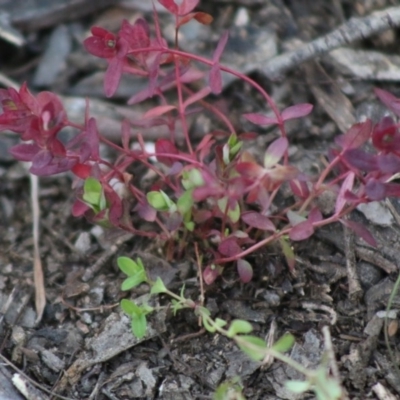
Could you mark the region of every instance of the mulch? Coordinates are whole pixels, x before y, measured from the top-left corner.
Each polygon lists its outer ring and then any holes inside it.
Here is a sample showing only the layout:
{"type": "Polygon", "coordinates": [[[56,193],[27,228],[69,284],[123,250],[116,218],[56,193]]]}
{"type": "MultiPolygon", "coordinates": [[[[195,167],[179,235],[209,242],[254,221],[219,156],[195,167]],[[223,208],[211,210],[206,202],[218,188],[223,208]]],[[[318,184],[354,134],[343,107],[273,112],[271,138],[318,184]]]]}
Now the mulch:
{"type": "MultiPolygon", "coordinates": [[[[0,399],[187,399],[211,399],[219,384],[239,376],[245,399],[311,399],[312,394],[295,395],[283,387],[287,379],[303,379],[295,370],[276,361],[266,364],[250,361],[229,339],[201,331],[196,317],[190,311],[156,313],[150,317],[147,335],[139,341],[131,333],[129,319],[119,310],[119,301],[126,296],[139,299],[147,294],[145,286],[123,294],[119,288],[124,278],[116,265],[117,256],[141,256],[152,273],[169,277],[173,291],[185,283],[187,296],[196,300],[200,293],[195,260],[188,259],[165,262],[158,243],[116,232],[107,232],[69,214],[73,200],[70,174],[39,179],[40,220],[39,251],[45,273],[46,305],[42,319],[38,322],[34,303],[31,183],[26,166],[14,161],[7,150],[19,140],[12,133],[0,135],[0,356],[0,399]]],[[[313,238],[295,245],[296,269],[291,274],[277,248],[266,248],[252,256],[254,279],[245,285],[239,283],[235,271],[227,270],[223,278],[206,288],[206,305],[214,315],[229,320],[240,317],[251,322],[258,337],[276,339],[288,331],[297,338],[289,356],[311,369],[318,366],[327,346],[322,327],[328,326],[339,374],[349,399],[400,399],[400,377],[392,363],[398,359],[398,312],[400,297],[395,295],[387,329],[384,325],[388,300],[398,273],[400,202],[393,200],[354,212],[350,217],[366,225],[379,243],[374,249],[336,223],[316,232],[313,238]],[[394,355],[390,356],[383,336],[386,328],[394,355]]],[[[212,25],[182,29],[181,47],[210,56],[221,33],[228,28],[232,33],[222,62],[251,76],[270,93],[280,108],[307,101],[316,105],[311,116],[287,124],[292,162],[306,173],[316,174],[335,136],[366,116],[376,120],[386,112],[373,95],[373,87],[378,86],[400,95],[400,57],[398,50],[400,11],[397,0],[312,1],[202,0],[198,8],[215,16],[212,25]]],[[[125,77],[113,99],[105,99],[102,83],[105,63],[85,53],[81,44],[93,24],[116,30],[124,17],[131,21],[142,15],[151,22],[151,2],[140,1],[38,0],[24,2],[0,0],[0,86],[5,87],[27,81],[32,91],[49,90],[62,97],[70,119],[83,120],[86,97],[90,100],[90,114],[97,118],[100,129],[112,141],[120,136],[120,122],[125,118],[138,118],[151,103],[128,107],[125,101],[147,83],[136,77],[125,77]]],[[[237,126],[254,130],[254,126],[239,118],[245,112],[267,112],[266,106],[249,88],[225,75],[219,104],[237,126]]],[[[261,154],[276,135],[273,128],[258,131],[258,137],[246,146],[256,155],[261,154]]],[[[190,119],[192,134],[199,139],[213,122],[206,117],[190,119]]],[[[172,42],[174,20],[159,7],[162,29],[172,42]]],[[[167,133],[159,128],[143,132],[149,142],[167,133]]],[[[322,198],[320,207],[329,212],[335,199],[322,198]]],[[[165,298],[153,298],[154,305],[165,304],[165,298]]]]}

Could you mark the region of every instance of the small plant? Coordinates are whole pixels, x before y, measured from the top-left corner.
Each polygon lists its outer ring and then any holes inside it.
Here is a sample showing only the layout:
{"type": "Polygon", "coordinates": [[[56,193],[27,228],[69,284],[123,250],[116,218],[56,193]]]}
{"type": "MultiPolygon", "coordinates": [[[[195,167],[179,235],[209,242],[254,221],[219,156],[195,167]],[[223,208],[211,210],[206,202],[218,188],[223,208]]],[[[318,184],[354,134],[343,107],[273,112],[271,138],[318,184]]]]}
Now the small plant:
{"type": "MultiPolygon", "coordinates": [[[[268,356],[278,359],[305,375],[306,381],[286,381],[287,388],[296,393],[301,393],[311,390],[316,394],[318,400],[335,400],[340,399],[343,393],[339,382],[329,375],[328,357],[324,357],[319,367],[315,370],[310,370],[283,354],[294,345],[294,337],[290,334],[284,334],[272,347],[268,347],[264,339],[249,334],[253,331],[252,324],[244,320],[235,319],[228,325],[228,321],[218,318],[213,319],[209,310],[199,303],[185,297],[185,287],[183,286],[178,295],[167,289],[160,277],[153,281],[149,279],[140,257],[135,261],[125,257],[119,257],[117,262],[119,267],[127,276],[121,285],[121,290],[128,290],[145,282],[150,286],[150,294],[166,294],[171,300],[171,307],[175,315],[181,309],[191,309],[200,319],[202,325],[209,333],[218,333],[233,340],[240,349],[255,361],[261,361],[268,356]]],[[[132,333],[140,339],[145,335],[147,323],[146,315],[157,310],[146,303],[140,305],[131,300],[123,299],[121,303],[121,308],[131,319],[132,333]]],[[[240,386],[237,382],[224,382],[215,392],[214,399],[244,399],[241,393],[240,386]]]]}
{"type": "MultiPolygon", "coordinates": [[[[159,104],[148,111],[139,120],[122,122],[120,144],[111,142],[99,134],[97,122],[86,113],[84,125],[75,124],[69,120],[61,102],[54,93],[42,92],[34,96],[24,83],[20,90],[0,89],[0,96],[3,112],[0,116],[0,130],[11,130],[19,134],[23,142],[13,147],[10,152],[19,160],[32,162],[30,172],[42,176],[71,171],[76,177],[76,200],[72,208],[73,216],[83,216],[106,227],[114,226],[135,234],[159,239],[165,243],[165,255],[170,259],[186,256],[188,242],[198,244],[206,262],[202,273],[206,284],[210,284],[222,274],[227,263],[235,265],[241,280],[246,283],[253,278],[253,268],[246,256],[275,241],[279,242],[290,269],[294,270],[294,255],[289,242],[308,239],[317,228],[338,221],[354,230],[370,244],[376,243],[365,227],[344,218],[359,204],[400,195],[400,185],[394,182],[400,168],[400,136],[397,123],[387,116],[375,125],[369,120],[355,125],[336,139],[336,147],[330,150],[325,168],[317,177],[307,176],[290,164],[288,153],[289,142],[285,130],[285,121],[306,116],[313,109],[311,104],[298,104],[280,111],[262,87],[248,77],[220,64],[220,58],[229,36],[223,34],[211,58],[207,59],[181,50],[177,38],[173,48],[163,39],[156,13],[153,36],[150,31],[150,25],[142,18],[132,24],[124,20],[119,32],[114,34],[100,27],[92,27],[92,35],[83,42],[90,53],[107,61],[108,65],[104,79],[104,91],[109,98],[116,92],[122,73],[148,77],[148,87],[130,98],[128,103],[132,105],[152,97],[158,99],[159,104]],[[221,93],[221,71],[232,74],[250,85],[261,94],[275,116],[269,117],[258,113],[244,114],[244,118],[258,126],[277,125],[279,136],[266,150],[262,160],[257,160],[243,149],[243,142],[255,136],[247,132],[237,132],[227,117],[207,101],[207,95],[221,93]],[[187,116],[205,110],[213,114],[225,128],[209,132],[198,142],[190,138],[187,116]],[[156,140],[154,154],[146,150],[140,128],[162,125],[168,126],[170,137],[156,140]],[[129,168],[135,162],[141,163],[156,176],[149,187],[134,184],[129,168]],[[318,208],[316,199],[326,190],[335,193],[337,197],[334,213],[325,217],[318,208]],[[293,203],[273,212],[271,207],[283,184],[288,184],[293,194],[293,203]],[[103,159],[99,151],[99,143],[111,146],[119,155],[113,162],[103,159]],[[67,126],[77,130],[77,135],[64,144],[56,135],[67,126]],[[138,131],[138,147],[131,148],[131,129],[138,131]],[[154,230],[141,228],[141,221],[154,224],[154,230]],[[177,138],[178,122],[183,131],[183,142],[177,138]],[[171,90],[176,90],[176,103],[169,102],[171,90]],[[205,73],[195,66],[199,63],[209,68],[205,73]],[[366,142],[372,142],[372,152],[364,149],[366,142]],[[194,81],[199,88],[196,92],[191,85],[194,81]]],[[[212,19],[211,15],[194,11],[198,0],[186,0],[177,5],[173,0],[162,0],[161,4],[175,16],[176,39],[181,26],[193,20],[209,24],[212,19]]],[[[378,88],[375,93],[390,110],[399,115],[398,98],[378,88]]]]}

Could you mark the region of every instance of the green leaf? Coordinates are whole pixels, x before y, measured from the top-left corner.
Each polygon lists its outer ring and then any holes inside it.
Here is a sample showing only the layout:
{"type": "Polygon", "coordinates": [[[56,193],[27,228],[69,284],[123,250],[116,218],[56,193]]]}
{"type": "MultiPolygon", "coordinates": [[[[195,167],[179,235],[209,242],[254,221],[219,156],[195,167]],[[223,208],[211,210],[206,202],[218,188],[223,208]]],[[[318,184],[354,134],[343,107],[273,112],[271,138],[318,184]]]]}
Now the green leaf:
{"type": "Polygon", "coordinates": [[[117,264],[120,270],[128,276],[132,276],[136,274],[141,271],[145,271],[144,270],[143,264],[140,265],[140,264],[131,259],[127,257],[122,256],[117,258],[117,264]]]}
{"type": "Polygon", "coordinates": [[[272,349],[281,353],[287,352],[293,345],[295,341],[295,339],[293,335],[289,334],[286,334],[276,341],[272,347],[272,349]]]}
{"type": "Polygon", "coordinates": [[[137,316],[132,316],[131,326],[133,334],[138,338],[140,339],[144,337],[146,332],[147,326],[147,320],[145,314],[141,314],[137,316]]]}
{"type": "Polygon", "coordinates": [[[158,276],[154,284],[152,285],[151,290],[151,294],[165,293],[167,290],[161,278],[159,277],[158,276]]]}
{"type": "Polygon", "coordinates": [[[287,238],[283,237],[282,236],[279,240],[282,250],[289,267],[291,271],[293,271],[295,267],[295,255],[293,250],[289,243],[287,238]]]}
{"type": "Polygon", "coordinates": [[[230,154],[231,158],[234,158],[240,150],[242,146],[243,142],[238,142],[233,146],[231,147],[230,154]]]}
{"type": "Polygon", "coordinates": [[[214,322],[217,327],[222,328],[225,326],[226,326],[227,322],[225,320],[218,318],[216,318],[214,322]]]}
{"type": "Polygon", "coordinates": [[[178,311],[184,308],[183,303],[174,299],[171,300],[172,306],[172,308],[174,315],[175,316],[177,312],[178,311]]]}
{"type": "Polygon", "coordinates": [[[92,177],[90,177],[85,180],[84,187],[83,200],[95,208],[97,212],[106,209],[106,202],[102,186],[99,180],[92,177]]]}
{"type": "Polygon", "coordinates": [[[230,400],[228,399],[237,400],[246,400],[242,393],[242,387],[238,381],[237,377],[222,383],[218,386],[213,395],[213,400],[230,400]]]}
{"type": "Polygon", "coordinates": [[[122,290],[124,291],[132,289],[132,288],[137,286],[143,282],[147,282],[147,279],[146,275],[144,271],[140,271],[134,275],[129,277],[122,282],[121,289],[122,290]]]}
{"type": "Polygon", "coordinates": [[[130,316],[135,315],[139,315],[143,313],[141,307],[140,307],[130,300],[126,299],[122,299],[120,304],[121,308],[124,312],[130,316]]]}
{"type": "Polygon", "coordinates": [[[231,221],[234,223],[238,222],[241,213],[240,212],[240,207],[238,202],[236,200],[235,203],[235,207],[232,209],[229,208],[227,214],[231,221]]]}
{"type": "Polygon", "coordinates": [[[215,333],[217,329],[216,328],[215,326],[211,324],[208,318],[204,318],[203,316],[202,321],[203,325],[206,330],[211,333],[215,333]]]}
{"type": "Polygon", "coordinates": [[[188,171],[184,171],[182,174],[182,186],[187,190],[194,189],[192,188],[203,186],[204,184],[204,180],[200,171],[200,170],[194,168],[188,171]]]}
{"type": "Polygon", "coordinates": [[[232,338],[238,334],[245,334],[250,333],[253,329],[252,325],[248,322],[244,320],[233,320],[229,328],[227,336],[230,338],[232,338]]]}
{"type": "Polygon", "coordinates": [[[303,393],[306,391],[310,390],[311,386],[311,385],[308,381],[304,381],[292,380],[290,381],[286,381],[285,383],[285,387],[291,391],[297,394],[303,393]]]}
{"type": "Polygon", "coordinates": [[[249,356],[252,360],[257,361],[262,360],[265,356],[267,348],[265,341],[260,338],[253,336],[244,335],[242,336],[236,336],[235,340],[240,349],[249,356]]]}
{"type": "Polygon", "coordinates": [[[150,205],[155,209],[159,211],[168,211],[169,207],[168,203],[162,193],[157,191],[151,191],[147,193],[147,200],[150,205]]]}
{"type": "Polygon", "coordinates": [[[188,221],[190,222],[184,222],[184,224],[186,228],[189,232],[193,232],[195,227],[195,225],[193,221],[188,221]]]}
{"type": "Polygon", "coordinates": [[[327,374],[327,367],[321,364],[316,371],[316,381],[313,388],[314,391],[318,400],[337,400],[341,398],[342,394],[342,389],[339,382],[331,378],[327,374]]]}
{"type": "Polygon", "coordinates": [[[223,197],[217,200],[217,204],[220,210],[223,214],[225,214],[227,207],[228,200],[227,197],[223,197]]]}
{"type": "Polygon", "coordinates": [[[183,215],[190,211],[191,211],[192,208],[194,203],[193,198],[193,188],[189,190],[185,191],[179,198],[177,202],[177,207],[180,214],[183,215]]]}
{"type": "Polygon", "coordinates": [[[230,156],[229,158],[230,152],[229,144],[227,143],[223,146],[222,151],[222,158],[225,165],[228,165],[230,161],[230,156]]]}

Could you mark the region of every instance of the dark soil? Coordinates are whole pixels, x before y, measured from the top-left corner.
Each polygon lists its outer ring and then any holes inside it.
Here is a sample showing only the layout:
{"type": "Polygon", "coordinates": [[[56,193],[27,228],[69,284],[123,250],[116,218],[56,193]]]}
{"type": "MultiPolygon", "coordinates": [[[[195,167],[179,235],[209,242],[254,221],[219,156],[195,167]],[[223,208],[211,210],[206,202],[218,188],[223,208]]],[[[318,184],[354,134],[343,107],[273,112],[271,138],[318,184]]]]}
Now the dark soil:
{"type": "MultiPolygon", "coordinates": [[[[40,255],[44,266],[47,303],[42,320],[37,324],[34,300],[32,219],[30,182],[26,167],[12,159],[6,151],[18,139],[11,134],[0,136],[0,349],[0,399],[51,399],[61,395],[69,399],[211,399],[217,385],[238,376],[246,399],[312,399],[313,394],[293,395],[282,386],[287,379],[302,379],[298,373],[278,362],[253,363],[227,338],[202,332],[195,316],[189,311],[151,315],[149,333],[139,342],[131,335],[128,318],[118,309],[121,298],[143,296],[147,288],[142,287],[127,294],[119,290],[123,278],[115,261],[119,255],[141,256],[150,272],[170,280],[170,287],[177,291],[185,283],[187,296],[197,301],[200,292],[193,252],[189,251],[185,259],[165,261],[161,244],[117,232],[106,232],[70,215],[73,198],[70,174],[40,179],[40,255]],[[28,386],[26,395],[18,393],[10,381],[17,371],[28,386]]],[[[293,247],[298,258],[294,273],[289,271],[278,248],[266,248],[249,258],[254,268],[254,279],[246,285],[240,284],[233,267],[205,291],[206,305],[214,315],[227,320],[241,318],[251,322],[258,337],[275,340],[288,331],[296,337],[296,344],[289,355],[310,369],[318,366],[324,351],[323,327],[328,326],[341,379],[350,399],[400,399],[400,377],[396,372],[384,341],[384,312],[398,272],[400,228],[385,202],[379,211],[356,212],[350,218],[363,222],[377,239],[379,246],[375,250],[336,224],[319,231],[310,239],[293,247]],[[349,265],[354,261],[358,276],[348,276],[349,265]],[[355,282],[360,282],[360,290],[353,290],[355,282]]],[[[234,67],[247,72],[270,92],[281,108],[304,101],[316,104],[312,116],[288,125],[293,162],[303,170],[315,174],[335,136],[364,115],[379,115],[380,109],[371,89],[378,85],[400,95],[400,61],[389,57],[398,55],[399,33],[395,28],[350,44],[349,48],[366,52],[375,51],[392,66],[393,79],[363,76],[347,69],[330,55],[302,64],[272,82],[264,75],[260,65],[277,50],[281,53],[293,47],[299,39],[306,42],[326,34],[353,17],[361,17],[397,4],[397,0],[295,0],[237,0],[202,0],[199,8],[214,15],[215,19],[210,28],[183,31],[182,45],[209,55],[223,29],[231,28],[233,39],[227,49],[226,60],[234,67]],[[242,12],[250,18],[240,27],[234,26],[242,12]]],[[[124,1],[125,6],[94,10],[90,1],[57,2],[64,11],[57,14],[37,0],[24,18],[28,6],[6,0],[0,0],[0,4],[26,42],[18,47],[6,36],[0,38],[1,82],[4,87],[5,77],[19,83],[27,80],[32,90],[51,90],[64,97],[68,111],[81,120],[84,115],[84,96],[91,99],[91,113],[101,119],[100,130],[112,138],[119,134],[119,122],[125,114],[139,115],[144,108],[128,109],[123,105],[144,83],[134,78],[123,82],[110,108],[106,113],[101,79],[104,63],[85,54],[80,44],[93,23],[116,30],[122,18],[134,19],[139,15],[152,19],[147,2],[124,1]],[[52,40],[56,40],[58,53],[50,51],[52,40]],[[77,4],[79,12],[68,10],[68,4],[77,4]],[[44,16],[35,18],[39,12],[50,12],[44,16]]],[[[220,104],[236,124],[244,123],[246,129],[255,129],[238,118],[241,113],[266,110],[259,98],[242,83],[226,80],[220,104]]],[[[261,154],[277,133],[273,129],[259,131],[259,137],[247,145],[255,154],[261,154]]],[[[397,312],[400,298],[395,297],[389,327],[390,343],[395,350],[399,340],[397,312]]],[[[192,133],[201,137],[210,121],[192,120],[192,133]]],[[[161,14],[161,23],[166,30],[174,23],[166,14],[161,14]]],[[[331,210],[332,198],[320,200],[327,213],[331,210]]],[[[390,205],[395,216],[400,204],[394,198],[390,205]]],[[[154,139],[160,132],[150,131],[147,137],[154,139]]],[[[161,297],[153,301],[165,304],[166,299],[161,297]]]]}

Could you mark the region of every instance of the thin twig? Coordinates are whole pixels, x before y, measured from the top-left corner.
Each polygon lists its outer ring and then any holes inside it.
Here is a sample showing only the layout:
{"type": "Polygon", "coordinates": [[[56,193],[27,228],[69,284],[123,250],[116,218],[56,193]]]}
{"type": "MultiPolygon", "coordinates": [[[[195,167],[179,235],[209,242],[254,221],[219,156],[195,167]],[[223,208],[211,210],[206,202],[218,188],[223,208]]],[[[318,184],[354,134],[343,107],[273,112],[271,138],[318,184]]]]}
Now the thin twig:
{"type": "Polygon", "coordinates": [[[20,375],[22,376],[33,385],[38,388],[51,395],[62,400],[73,400],[73,399],[59,395],[54,393],[50,390],[40,384],[36,382],[28,376],[5,357],[1,354],[0,355],[0,359],[6,364],[13,369],[20,375]]]}
{"type": "Polygon", "coordinates": [[[275,57],[265,63],[261,70],[269,79],[273,80],[279,78],[283,73],[305,61],[309,60],[326,53],[334,49],[361,39],[365,39],[383,31],[400,26],[400,6],[391,7],[381,11],[375,12],[366,17],[358,18],[352,18],[333,31],[324,36],[314,40],[294,50],[275,57]]]}
{"type": "Polygon", "coordinates": [[[46,295],[45,290],[43,269],[40,256],[39,241],[40,236],[39,231],[40,208],[39,205],[39,181],[37,175],[30,174],[31,190],[31,200],[33,219],[32,227],[34,247],[34,275],[35,297],[35,304],[37,316],[35,323],[39,323],[42,317],[46,303],[46,295]]]}
{"type": "MultiPolygon", "coordinates": [[[[357,274],[356,265],[355,246],[355,242],[354,233],[350,229],[343,225],[344,235],[346,265],[348,281],[349,293],[349,299],[352,301],[356,301],[360,299],[363,293],[361,285],[357,274]]],[[[348,216],[345,217],[347,220],[348,216]]]]}

